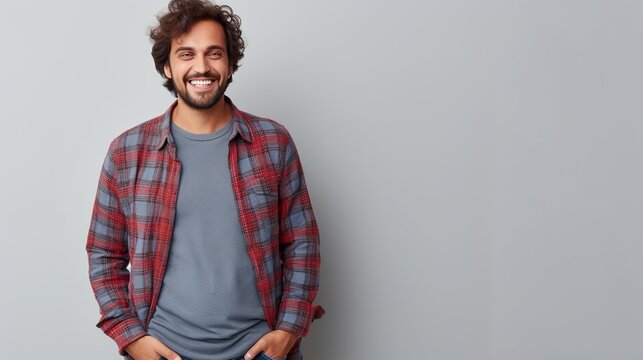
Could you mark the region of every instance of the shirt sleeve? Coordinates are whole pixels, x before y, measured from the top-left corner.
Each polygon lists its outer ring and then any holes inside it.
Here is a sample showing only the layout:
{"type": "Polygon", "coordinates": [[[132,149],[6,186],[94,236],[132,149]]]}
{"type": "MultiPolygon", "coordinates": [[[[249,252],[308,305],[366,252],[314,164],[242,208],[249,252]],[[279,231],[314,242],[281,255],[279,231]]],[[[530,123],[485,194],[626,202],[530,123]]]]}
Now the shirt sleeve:
{"type": "Polygon", "coordinates": [[[296,147],[290,135],[286,131],[288,140],[284,157],[284,163],[279,187],[280,233],[280,243],[283,277],[283,291],[275,328],[288,331],[298,337],[302,337],[307,335],[312,320],[321,317],[325,312],[323,307],[312,304],[317,294],[319,283],[320,249],[319,233],[306,184],[303,170],[296,147]]]}
{"type": "Polygon", "coordinates": [[[96,325],[107,335],[117,343],[120,355],[128,355],[123,349],[135,340],[146,335],[142,324],[130,306],[128,291],[130,273],[127,267],[129,260],[127,240],[127,222],[119,201],[116,174],[116,168],[113,158],[115,141],[113,141],[104,160],[100,175],[87,237],[86,250],[88,255],[90,283],[99,307],[101,317],[96,325]]]}

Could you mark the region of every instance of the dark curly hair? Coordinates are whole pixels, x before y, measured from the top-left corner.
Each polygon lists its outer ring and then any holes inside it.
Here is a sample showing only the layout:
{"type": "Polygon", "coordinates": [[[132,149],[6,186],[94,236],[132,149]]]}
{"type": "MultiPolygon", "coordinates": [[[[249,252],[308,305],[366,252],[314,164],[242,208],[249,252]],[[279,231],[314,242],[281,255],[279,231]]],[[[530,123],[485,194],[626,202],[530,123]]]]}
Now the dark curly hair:
{"type": "MultiPolygon", "coordinates": [[[[172,81],[164,74],[164,67],[168,62],[172,40],[184,33],[188,32],[195,23],[202,20],[213,20],[221,24],[225,32],[227,53],[233,74],[238,68],[240,60],[244,57],[245,43],[241,36],[241,20],[238,15],[234,14],[232,9],[226,5],[217,5],[205,0],[171,0],[168,5],[169,12],[157,16],[158,26],[149,29],[149,35],[153,43],[151,54],[154,60],[156,70],[166,80],[163,85],[176,97],[176,90],[172,81]]],[[[232,82],[231,76],[228,83],[232,82]]]]}

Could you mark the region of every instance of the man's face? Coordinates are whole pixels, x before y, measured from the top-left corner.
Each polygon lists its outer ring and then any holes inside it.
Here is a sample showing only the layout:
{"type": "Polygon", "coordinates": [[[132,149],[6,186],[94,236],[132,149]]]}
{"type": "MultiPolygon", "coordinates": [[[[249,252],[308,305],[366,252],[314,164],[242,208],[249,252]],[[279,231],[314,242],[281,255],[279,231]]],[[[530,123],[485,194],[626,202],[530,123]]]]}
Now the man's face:
{"type": "Polygon", "coordinates": [[[194,24],[190,30],[172,41],[168,63],[164,68],[165,75],[173,81],[177,94],[188,106],[198,109],[207,109],[212,107],[220,101],[227,87],[232,70],[226,48],[225,32],[220,24],[212,20],[203,20],[194,24]]]}

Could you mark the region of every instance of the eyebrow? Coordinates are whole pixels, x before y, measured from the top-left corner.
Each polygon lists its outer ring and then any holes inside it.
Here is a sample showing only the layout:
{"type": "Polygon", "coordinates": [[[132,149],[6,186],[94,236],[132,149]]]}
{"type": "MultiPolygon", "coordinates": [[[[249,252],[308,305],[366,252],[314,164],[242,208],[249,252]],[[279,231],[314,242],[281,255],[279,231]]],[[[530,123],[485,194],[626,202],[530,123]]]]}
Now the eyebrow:
{"type": "MultiPolygon", "coordinates": [[[[208,51],[215,50],[219,50],[226,51],[224,50],[226,49],[219,45],[211,45],[205,50],[208,51]]],[[[178,53],[180,51],[194,51],[194,49],[193,47],[189,47],[184,46],[177,48],[174,53],[178,53]]]]}

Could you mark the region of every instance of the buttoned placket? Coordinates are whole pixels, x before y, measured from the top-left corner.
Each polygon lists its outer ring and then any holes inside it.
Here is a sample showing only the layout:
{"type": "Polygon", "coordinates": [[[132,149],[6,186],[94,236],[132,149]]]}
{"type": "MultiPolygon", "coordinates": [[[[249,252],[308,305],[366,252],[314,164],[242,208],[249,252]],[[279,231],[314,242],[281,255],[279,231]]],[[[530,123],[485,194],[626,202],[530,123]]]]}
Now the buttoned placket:
{"type": "MultiPolygon", "coordinates": [[[[167,171],[168,183],[173,186],[165,186],[162,191],[162,195],[163,201],[160,203],[164,204],[166,200],[169,200],[170,216],[170,225],[173,230],[175,218],[176,209],[182,164],[178,159],[176,153],[176,146],[171,139],[171,134],[168,135],[166,147],[161,149],[164,153],[164,157],[167,157],[168,170],[167,171]]],[[[164,276],[167,266],[173,231],[168,233],[168,238],[163,240],[168,244],[163,247],[161,266],[159,270],[160,276],[153,276],[153,280],[152,297],[148,314],[144,327],[145,331],[148,331],[149,325],[157,304],[164,276]]]]}

